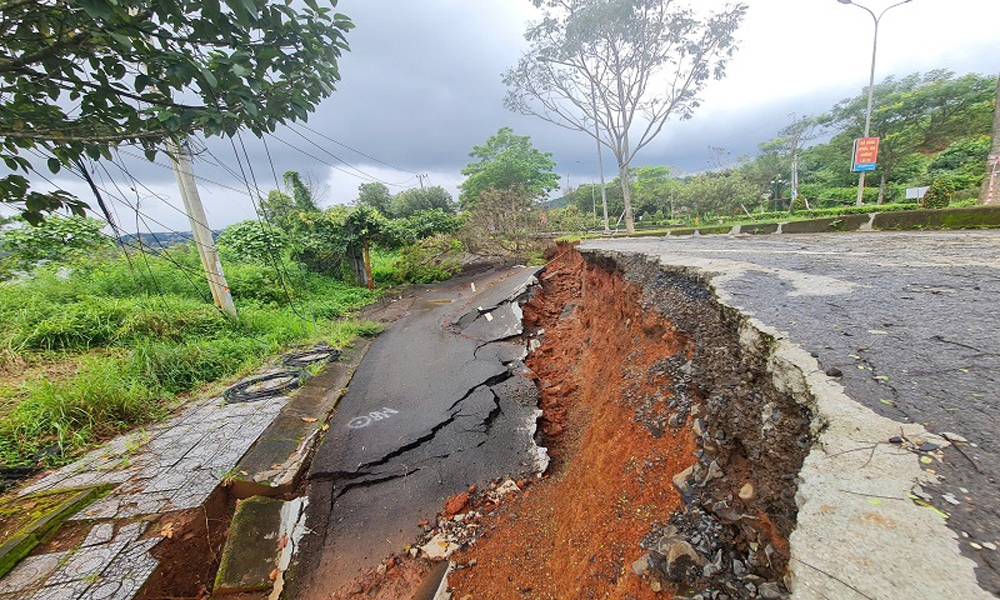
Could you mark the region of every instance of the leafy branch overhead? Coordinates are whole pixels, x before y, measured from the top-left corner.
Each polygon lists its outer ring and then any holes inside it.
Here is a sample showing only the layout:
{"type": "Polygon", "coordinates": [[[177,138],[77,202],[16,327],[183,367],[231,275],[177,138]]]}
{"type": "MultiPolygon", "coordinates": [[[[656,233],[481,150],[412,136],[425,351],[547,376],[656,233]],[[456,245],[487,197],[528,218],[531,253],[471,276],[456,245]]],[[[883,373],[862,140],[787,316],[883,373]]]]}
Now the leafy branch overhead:
{"type": "Polygon", "coordinates": [[[348,48],[345,35],[353,26],[347,17],[333,11],[336,0],[323,7],[315,0],[305,0],[305,7],[259,0],[154,0],[126,3],[117,0],[8,0],[0,3],[0,157],[14,173],[0,180],[0,202],[19,204],[29,220],[38,221],[42,212],[67,207],[80,214],[86,206],[63,191],[38,192],[30,189],[28,178],[37,155],[44,155],[53,174],[86,158],[109,158],[111,149],[121,144],[139,144],[152,159],[165,140],[196,133],[232,136],[243,127],[259,135],[289,120],[304,120],[322,99],[330,95],[339,79],[338,59],[348,48]]]}

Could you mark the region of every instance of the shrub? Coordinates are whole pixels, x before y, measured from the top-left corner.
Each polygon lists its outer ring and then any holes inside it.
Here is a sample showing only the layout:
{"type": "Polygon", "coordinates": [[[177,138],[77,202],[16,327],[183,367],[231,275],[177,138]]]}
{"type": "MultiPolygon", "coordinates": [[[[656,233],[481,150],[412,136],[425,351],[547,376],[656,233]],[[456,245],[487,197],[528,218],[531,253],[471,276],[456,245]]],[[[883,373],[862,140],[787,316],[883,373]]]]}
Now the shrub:
{"type": "Polygon", "coordinates": [[[921,207],[931,209],[948,207],[955,192],[958,189],[954,178],[946,175],[936,178],[921,200],[921,207]]]}
{"type": "Polygon", "coordinates": [[[255,220],[245,220],[232,225],[223,230],[217,240],[218,249],[239,259],[248,261],[265,262],[273,260],[275,256],[280,257],[282,253],[288,246],[288,240],[283,231],[255,220]]]}

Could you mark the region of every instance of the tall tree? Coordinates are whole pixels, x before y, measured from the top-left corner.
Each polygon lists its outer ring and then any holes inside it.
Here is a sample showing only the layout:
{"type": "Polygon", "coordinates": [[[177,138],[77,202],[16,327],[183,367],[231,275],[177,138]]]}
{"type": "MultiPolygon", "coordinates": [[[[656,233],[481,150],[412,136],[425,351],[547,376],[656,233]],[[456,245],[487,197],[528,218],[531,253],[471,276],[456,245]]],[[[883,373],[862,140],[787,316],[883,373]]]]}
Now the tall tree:
{"type": "Polygon", "coordinates": [[[699,94],[709,80],[723,78],[727,64],[737,47],[734,35],[748,7],[741,2],[704,18],[673,0],[533,0],[536,6],[544,7],[542,21],[531,25],[525,35],[531,47],[503,78],[510,91],[504,102],[512,111],[533,115],[560,126],[589,134],[611,150],[617,162],[625,207],[626,231],[635,231],[628,170],[634,156],[660,133],[671,117],[690,118],[699,104],[699,94]]]}
{"type": "Polygon", "coordinates": [[[991,159],[988,164],[979,199],[980,204],[995,204],[1000,202],[998,187],[1000,187],[1000,77],[997,79],[997,96],[994,110],[992,132],[991,159]]]}
{"type": "Polygon", "coordinates": [[[455,213],[451,194],[439,185],[425,188],[415,188],[401,192],[392,198],[389,209],[387,214],[394,218],[408,218],[417,213],[439,209],[445,213],[455,213]]]}
{"type": "Polygon", "coordinates": [[[478,160],[470,163],[460,172],[468,178],[458,186],[461,190],[460,200],[465,207],[474,205],[483,191],[488,189],[505,190],[517,187],[532,200],[539,200],[558,187],[559,176],[554,172],[555,164],[551,159],[552,153],[542,153],[532,145],[529,136],[517,136],[510,127],[502,127],[481,146],[474,146],[469,156],[478,160]]]}
{"type": "Polygon", "coordinates": [[[392,196],[388,188],[384,184],[376,182],[370,182],[359,185],[358,189],[359,195],[355,202],[358,205],[366,205],[371,207],[386,215],[390,214],[390,204],[392,196]]]}
{"type": "Polygon", "coordinates": [[[62,190],[35,191],[26,176],[36,168],[28,157],[38,152],[48,157],[47,166],[54,173],[67,166],[78,166],[81,158],[110,158],[112,149],[125,143],[141,146],[151,160],[167,141],[197,132],[207,135],[233,135],[243,127],[260,135],[289,120],[304,120],[320,101],[331,94],[339,77],[337,61],[347,46],[344,35],[353,26],[348,18],[313,0],[304,0],[305,6],[262,0],[149,0],[128,3],[116,0],[13,0],[0,3],[0,157],[14,173],[0,179],[0,202],[17,205],[26,219],[37,223],[45,212],[65,207],[82,214],[87,205],[62,190]]]}

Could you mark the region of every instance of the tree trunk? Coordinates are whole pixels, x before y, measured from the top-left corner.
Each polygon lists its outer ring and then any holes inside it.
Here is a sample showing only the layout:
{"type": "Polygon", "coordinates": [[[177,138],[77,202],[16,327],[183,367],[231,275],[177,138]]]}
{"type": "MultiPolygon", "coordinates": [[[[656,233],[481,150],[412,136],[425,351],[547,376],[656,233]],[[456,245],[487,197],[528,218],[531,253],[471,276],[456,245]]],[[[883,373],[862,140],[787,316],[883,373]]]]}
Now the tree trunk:
{"type": "Polygon", "coordinates": [[[369,242],[366,238],[363,242],[364,263],[367,286],[369,290],[374,290],[374,284],[372,276],[371,267],[369,248],[369,242]]]}
{"type": "Polygon", "coordinates": [[[347,248],[346,257],[351,273],[358,285],[366,285],[366,277],[364,265],[364,256],[361,248],[353,245],[347,248]]]}
{"type": "Polygon", "coordinates": [[[631,187],[628,172],[628,167],[619,163],[619,178],[623,195],[623,199],[625,215],[626,234],[630,235],[635,233],[634,219],[631,200],[631,187]]]}
{"type": "MultiPolygon", "coordinates": [[[[992,161],[988,163],[979,199],[979,204],[995,204],[1000,202],[1000,190],[996,189],[1000,186],[1000,165],[992,161]]],[[[997,98],[994,116],[993,125],[992,144],[990,154],[993,157],[1000,156],[1000,78],[998,78],[997,93],[997,98]]]]}
{"type": "Polygon", "coordinates": [[[884,169],[880,177],[879,193],[877,203],[879,205],[883,205],[885,200],[885,193],[887,182],[887,173],[884,169]]]}

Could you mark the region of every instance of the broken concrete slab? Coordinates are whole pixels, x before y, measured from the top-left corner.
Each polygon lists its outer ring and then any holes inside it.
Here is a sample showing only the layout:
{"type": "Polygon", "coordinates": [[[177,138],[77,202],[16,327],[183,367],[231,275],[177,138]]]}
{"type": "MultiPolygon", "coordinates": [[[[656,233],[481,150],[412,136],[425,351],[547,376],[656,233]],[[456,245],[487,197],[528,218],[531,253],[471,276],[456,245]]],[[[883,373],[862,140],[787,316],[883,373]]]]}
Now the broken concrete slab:
{"type": "Polygon", "coordinates": [[[527,300],[530,288],[537,283],[537,276],[542,267],[521,268],[485,289],[466,309],[455,314],[450,320],[450,327],[464,336],[486,342],[491,342],[511,338],[523,332],[521,303],[527,300]]]}
{"type": "Polygon", "coordinates": [[[268,590],[273,584],[272,573],[276,570],[279,550],[278,534],[281,522],[282,501],[260,496],[238,501],[215,581],[213,594],[222,595],[268,590]]]}
{"type": "Polygon", "coordinates": [[[13,569],[16,564],[56,530],[69,516],[85,507],[109,489],[104,486],[96,486],[91,488],[62,490],[54,492],[41,492],[12,499],[0,505],[0,515],[5,511],[15,511],[9,515],[11,521],[20,516],[27,516],[26,523],[16,531],[5,532],[0,547],[0,578],[13,569]],[[36,508],[41,503],[43,508],[36,508]]]}
{"type": "Polygon", "coordinates": [[[296,487],[307,465],[307,460],[328,417],[346,391],[355,371],[371,345],[371,339],[358,339],[354,347],[344,351],[339,361],[328,364],[322,373],[310,379],[284,407],[255,443],[239,461],[228,483],[233,494],[238,498],[246,498],[256,495],[276,496],[290,492],[296,487]]]}

